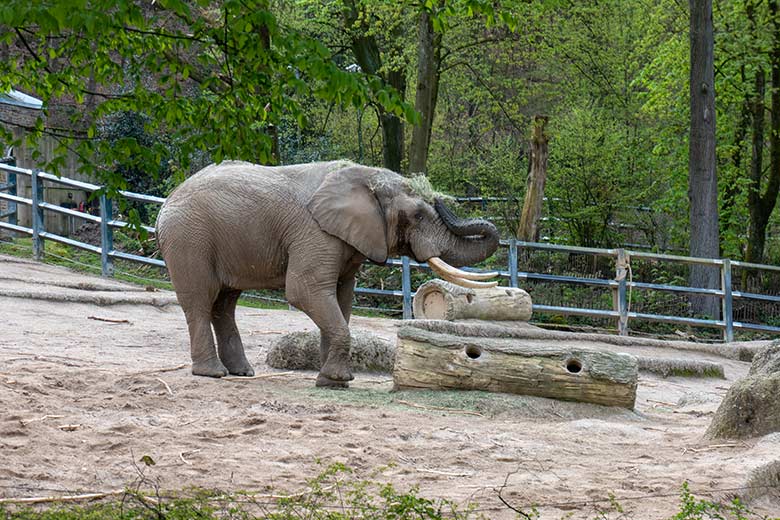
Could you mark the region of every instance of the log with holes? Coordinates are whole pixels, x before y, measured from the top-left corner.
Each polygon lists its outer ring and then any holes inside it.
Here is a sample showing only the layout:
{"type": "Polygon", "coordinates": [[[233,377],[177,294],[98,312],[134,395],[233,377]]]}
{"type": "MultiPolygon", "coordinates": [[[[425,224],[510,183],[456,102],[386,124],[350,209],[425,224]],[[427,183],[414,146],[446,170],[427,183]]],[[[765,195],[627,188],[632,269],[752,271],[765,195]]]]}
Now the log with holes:
{"type": "Polygon", "coordinates": [[[636,358],[628,354],[591,350],[559,343],[551,345],[535,343],[518,339],[474,337],[443,333],[441,323],[436,327],[437,331],[427,330],[425,322],[417,324],[412,323],[399,329],[393,378],[396,389],[447,389],[478,390],[519,394],[621,407],[633,409],[636,397],[638,367],[636,358]]]}

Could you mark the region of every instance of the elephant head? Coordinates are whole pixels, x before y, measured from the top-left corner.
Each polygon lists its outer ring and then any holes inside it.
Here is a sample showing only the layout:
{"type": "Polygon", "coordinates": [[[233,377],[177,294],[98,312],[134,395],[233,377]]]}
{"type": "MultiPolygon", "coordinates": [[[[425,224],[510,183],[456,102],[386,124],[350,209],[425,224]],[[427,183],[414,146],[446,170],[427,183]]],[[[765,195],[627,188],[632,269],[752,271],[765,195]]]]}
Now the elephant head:
{"type": "Polygon", "coordinates": [[[497,248],[499,240],[498,232],[493,224],[483,219],[460,219],[439,199],[412,184],[409,180],[388,170],[349,165],[328,174],[309,202],[308,207],[315,220],[324,231],[345,241],[375,263],[384,263],[390,255],[407,255],[421,262],[427,261],[433,270],[443,278],[468,287],[495,286],[496,282],[478,282],[497,276],[497,273],[476,273],[463,271],[455,267],[476,263],[492,255],[497,248]]]}

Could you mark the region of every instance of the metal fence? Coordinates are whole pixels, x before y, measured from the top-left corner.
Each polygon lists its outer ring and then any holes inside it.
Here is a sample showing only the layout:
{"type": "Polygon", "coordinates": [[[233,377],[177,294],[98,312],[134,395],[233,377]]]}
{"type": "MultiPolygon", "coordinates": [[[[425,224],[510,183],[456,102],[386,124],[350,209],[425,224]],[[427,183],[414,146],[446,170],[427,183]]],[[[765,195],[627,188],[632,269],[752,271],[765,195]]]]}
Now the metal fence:
{"type": "MultiPolygon", "coordinates": [[[[617,324],[619,334],[628,335],[630,320],[715,328],[720,329],[724,340],[732,341],[736,330],[747,330],[780,335],[780,266],[752,264],[724,259],[697,258],[618,249],[603,249],[523,242],[512,239],[502,241],[496,258],[504,261],[505,268],[499,268],[500,277],[512,287],[517,287],[520,282],[532,294],[534,313],[606,319],[617,324]],[[634,272],[657,270],[658,263],[669,263],[677,268],[698,264],[720,269],[721,288],[696,288],[672,281],[688,280],[684,272],[672,269],[665,271],[671,281],[652,283],[635,280],[634,272]],[[750,321],[735,319],[735,302],[757,303],[771,307],[771,317],[777,317],[777,325],[760,322],[765,313],[750,321]],[[651,292],[654,300],[658,300],[657,294],[670,294],[684,298],[676,301],[676,314],[644,312],[640,296],[651,292]],[[719,299],[720,317],[691,317],[690,304],[684,299],[694,295],[719,299]],[[590,306],[567,303],[562,287],[585,287],[604,291],[606,297],[597,298],[590,306]],[[562,292],[562,301],[557,304],[544,303],[549,293],[562,292]],[[590,272],[582,275],[582,269],[569,267],[577,262],[591,266],[590,272]],[[551,259],[552,255],[564,256],[568,263],[564,265],[551,259]],[[736,268],[743,271],[736,285],[733,273],[736,268]],[[641,311],[631,310],[632,299],[636,300],[634,304],[641,311]],[[520,265],[536,269],[520,270],[520,265]],[[540,260],[532,255],[547,255],[540,260]],[[644,269],[642,262],[648,263],[650,268],[644,269]]],[[[101,268],[103,276],[113,276],[115,259],[127,260],[164,268],[166,264],[161,260],[114,250],[112,230],[131,226],[128,222],[113,218],[113,203],[98,185],[58,177],[49,173],[21,168],[0,162],[0,170],[7,173],[7,182],[0,185],[0,199],[7,202],[8,209],[0,215],[0,228],[32,236],[33,254],[36,259],[43,258],[45,241],[50,240],[92,252],[101,256],[101,268]],[[44,215],[46,210],[98,223],[101,233],[100,247],[46,231],[44,215]],[[91,192],[98,192],[100,215],[92,215],[45,202],[43,180],[91,192]],[[31,227],[20,226],[16,218],[18,203],[32,207],[31,227]],[[20,174],[31,178],[31,198],[20,197],[16,190],[16,179],[20,174]]],[[[427,264],[404,258],[387,260],[386,267],[401,270],[401,290],[356,286],[356,294],[402,299],[403,319],[412,318],[412,269],[428,269],[427,264]]],[[[120,190],[120,195],[129,200],[155,204],[164,203],[164,198],[120,190]]],[[[149,232],[154,233],[154,227],[142,226],[149,232]]]]}

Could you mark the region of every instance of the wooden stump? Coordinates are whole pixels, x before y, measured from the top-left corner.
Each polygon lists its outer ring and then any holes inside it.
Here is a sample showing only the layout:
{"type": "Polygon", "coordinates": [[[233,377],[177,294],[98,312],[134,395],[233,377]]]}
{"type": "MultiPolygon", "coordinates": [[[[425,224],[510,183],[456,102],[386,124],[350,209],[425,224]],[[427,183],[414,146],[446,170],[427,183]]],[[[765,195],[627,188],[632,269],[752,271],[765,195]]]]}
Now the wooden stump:
{"type": "Polygon", "coordinates": [[[396,389],[448,389],[479,390],[528,395],[622,407],[632,409],[635,403],[638,367],[636,358],[631,355],[566,346],[560,342],[546,346],[533,345],[518,339],[465,337],[434,332],[408,325],[399,329],[393,378],[396,389]]]}
{"type": "Polygon", "coordinates": [[[465,288],[443,280],[437,279],[428,282],[419,287],[414,297],[413,304],[414,317],[418,319],[456,320],[461,319],[476,319],[498,321],[528,321],[532,313],[532,304],[530,296],[522,289],[506,287],[496,287],[481,289],[465,288]]]}

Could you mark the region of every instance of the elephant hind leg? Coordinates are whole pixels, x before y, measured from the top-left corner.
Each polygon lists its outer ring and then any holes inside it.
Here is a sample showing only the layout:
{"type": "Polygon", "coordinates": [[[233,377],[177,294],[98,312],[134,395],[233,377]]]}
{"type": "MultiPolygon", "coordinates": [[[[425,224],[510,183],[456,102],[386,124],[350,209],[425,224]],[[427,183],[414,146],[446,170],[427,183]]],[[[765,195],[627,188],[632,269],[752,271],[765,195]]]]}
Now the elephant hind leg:
{"type": "Polygon", "coordinates": [[[227,370],[217,355],[211,326],[210,313],[208,306],[201,304],[188,306],[182,304],[188,326],[191,344],[192,374],[213,377],[222,377],[228,374],[227,370]]]}
{"type": "Polygon", "coordinates": [[[254,376],[254,370],[246,358],[243,346],[235,321],[235,309],[241,290],[223,289],[218,295],[212,307],[211,320],[216,335],[219,358],[230,374],[242,376],[254,376]]]}

